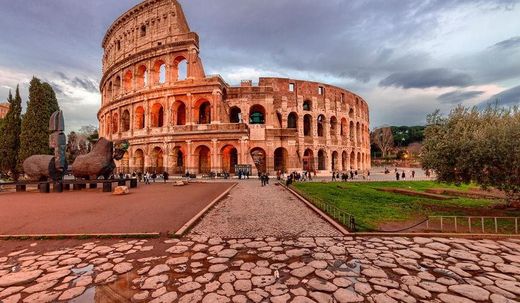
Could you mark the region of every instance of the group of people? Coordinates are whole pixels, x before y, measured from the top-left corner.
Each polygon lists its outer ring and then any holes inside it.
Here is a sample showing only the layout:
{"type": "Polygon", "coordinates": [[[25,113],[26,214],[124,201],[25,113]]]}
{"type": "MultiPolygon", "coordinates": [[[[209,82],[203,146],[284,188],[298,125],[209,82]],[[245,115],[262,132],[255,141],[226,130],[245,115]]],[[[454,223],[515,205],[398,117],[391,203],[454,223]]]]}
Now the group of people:
{"type": "MultiPolygon", "coordinates": [[[[349,180],[353,180],[359,176],[360,175],[358,171],[359,170],[351,170],[348,172],[343,172],[342,171],[341,176],[339,172],[332,172],[332,181],[335,182],[340,180],[345,182],[349,180]]],[[[361,175],[364,181],[365,180],[370,180],[370,174],[371,174],[369,170],[365,170],[361,175]]]]}
{"type": "MultiPolygon", "coordinates": [[[[397,181],[402,180],[406,180],[406,172],[403,170],[400,174],[397,168],[395,168],[395,173],[396,179],[397,181]]],[[[411,178],[411,179],[415,179],[415,174],[416,174],[415,170],[412,170],[410,174],[411,178]]]]}
{"type": "Polygon", "coordinates": [[[147,171],[147,172],[143,173],[139,171],[139,172],[134,171],[131,175],[127,174],[119,173],[119,179],[128,179],[132,178],[134,179],[138,179],[139,182],[142,182],[146,184],[150,184],[151,182],[155,183],[157,178],[162,178],[163,182],[167,182],[169,178],[169,173],[166,171],[160,174],[156,172],[151,173],[147,171]]]}
{"type": "Polygon", "coordinates": [[[266,173],[262,173],[260,174],[259,172],[259,178],[261,181],[261,183],[262,187],[267,186],[269,183],[269,175],[266,173]]]}

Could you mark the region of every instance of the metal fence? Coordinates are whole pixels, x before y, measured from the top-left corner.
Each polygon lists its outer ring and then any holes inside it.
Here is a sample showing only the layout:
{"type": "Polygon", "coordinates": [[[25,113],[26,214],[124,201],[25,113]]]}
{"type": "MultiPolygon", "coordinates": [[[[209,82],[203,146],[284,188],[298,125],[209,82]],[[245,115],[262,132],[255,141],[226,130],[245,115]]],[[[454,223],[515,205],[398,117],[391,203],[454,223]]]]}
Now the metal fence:
{"type": "Polygon", "coordinates": [[[429,216],[426,222],[426,230],[436,230],[442,232],[468,233],[497,234],[518,234],[519,229],[519,225],[518,225],[520,217],[495,217],[473,216],[429,216]]]}

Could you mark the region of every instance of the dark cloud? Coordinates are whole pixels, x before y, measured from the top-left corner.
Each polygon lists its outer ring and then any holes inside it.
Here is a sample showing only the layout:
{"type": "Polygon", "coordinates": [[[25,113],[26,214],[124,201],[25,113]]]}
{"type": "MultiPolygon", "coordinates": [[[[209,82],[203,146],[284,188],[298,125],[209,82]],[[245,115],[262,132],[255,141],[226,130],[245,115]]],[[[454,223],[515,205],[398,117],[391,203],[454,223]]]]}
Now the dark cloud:
{"type": "Polygon", "coordinates": [[[517,36],[497,43],[492,46],[492,48],[500,49],[504,49],[519,48],[520,46],[520,36],[517,36]]]}
{"type": "Polygon", "coordinates": [[[468,91],[454,90],[456,91],[449,92],[441,95],[437,97],[437,101],[438,99],[441,103],[450,104],[458,104],[463,102],[477,97],[483,94],[485,92],[483,91],[468,91]]]}
{"type": "Polygon", "coordinates": [[[90,79],[81,79],[77,77],[76,77],[70,82],[76,87],[80,87],[90,92],[99,92],[98,85],[97,83],[90,79]]]}
{"type": "Polygon", "coordinates": [[[467,74],[450,70],[445,68],[436,68],[434,69],[428,69],[394,73],[380,81],[379,85],[385,87],[393,86],[394,87],[400,87],[405,89],[414,88],[421,88],[419,89],[435,87],[464,87],[472,84],[473,81],[471,77],[467,74]]]}
{"type": "Polygon", "coordinates": [[[520,85],[519,85],[504,91],[491,97],[488,101],[482,103],[481,105],[486,106],[484,105],[498,103],[499,106],[520,106],[520,85]]]}

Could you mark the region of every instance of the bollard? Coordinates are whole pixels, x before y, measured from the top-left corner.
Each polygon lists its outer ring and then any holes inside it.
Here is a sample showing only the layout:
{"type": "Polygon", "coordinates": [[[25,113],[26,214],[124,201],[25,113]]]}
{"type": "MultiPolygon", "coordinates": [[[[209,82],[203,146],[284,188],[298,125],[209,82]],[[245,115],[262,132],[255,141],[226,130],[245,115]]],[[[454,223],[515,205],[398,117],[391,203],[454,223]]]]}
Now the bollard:
{"type": "Polygon", "coordinates": [[[137,188],[138,184],[138,180],[134,178],[132,179],[130,179],[130,188],[137,188]]]}
{"type": "Polygon", "coordinates": [[[42,182],[38,185],[40,193],[50,193],[50,184],[47,182],[42,182]]]}
{"type": "Polygon", "coordinates": [[[73,183],[73,190],[76,191],[80,191],[82,188],[82,184],[77,183],[73,183]]]}
{"type": "Polygon", "coordinates": [[[108,181],[108,182],[106,181],[104,182],[103,183],[103,192],[112,192],[112,182],[108,181]]]}
{"type": "Polygon", "coordinates": [[[90,189],[96,189],[98,185],[97,183],[90,183],[89,186],[90,189]]]}
{"type": "Polygon", "coordinates": [[[25,192],[26,190],[26,185],[24,184],[16,184],[16,192],[25,192]]]}
{"type": "Polygon", "coordinates": [[[119,181],[118,179],[118,186],[125,186],[126,185],[126,181],[124,179],[120,179],[119,181]]]}
{"type": "Polygon", "coordinates": [[[58,193],[64,192],[63,191],[63,183],[61,182],[54,182],[53,185],[53,192],[58,193]]]}
{"type": "Polygon", "coordinates": [[[63,184],[63,187],[65,191],[70,191],[71,185],[70,187],[70,183],[67,183],[63,184]]]}
{"type": "Polygon", "coordinates": [[[86,183],[82,183],[80,184],[82,189],[86,189],[87,188],[87,184],[86,183]]]}

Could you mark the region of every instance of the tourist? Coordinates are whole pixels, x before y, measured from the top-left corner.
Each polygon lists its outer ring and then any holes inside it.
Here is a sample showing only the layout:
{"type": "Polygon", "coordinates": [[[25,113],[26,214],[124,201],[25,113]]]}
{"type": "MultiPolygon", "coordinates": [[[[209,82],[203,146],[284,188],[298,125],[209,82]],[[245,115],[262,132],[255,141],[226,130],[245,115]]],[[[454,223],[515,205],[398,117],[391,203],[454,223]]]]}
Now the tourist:
{"type": "Polygon", "coordinates": [[[169,175],[167,171],[164,171],[163,174],[163,178],[165,184],[168,180],[169,178],[169,175]]]}
{"type": "Polygon", "coordinates": [[[406,175],[404,169],[401,176],[402,180],[405,180],[406,179],[406,175]]]}
{"type": "Polygon", "coordinates": [[[412,170],[411,173],[411,178],[414,179],[415,177],[415,170],[412,170]]]}
{"type": "Polygon", "coordinates": [[[354,180],[354,173],[351,169],[350,174],[350,179],[353,180],[354,180]]]}
{"type": "Polygon", "coordinates": [[[155,184],[155,181],[157,177],[157,175],[155,171],[151,176],[152,179],[155,184]]]}
{"type": "Polygon", "coordinates": [[[399,172],[396,172],[395,174],[397,182],[398,181],[400,180],[400,176],[399,172]]]}
{"type": "Polygon", "coordinates": [[[143,182],[143,174],[140,170],[137,174],[139,182],[143,182]]]}
{"type": "Polygon", "coordinates": [[[370,174],[371,174],[370,170],[367,170],[367,179],[370,180],[370,174]]]}
{"type": "Polygon", "coordinates": [[[149,179],[150,176],[149,175],[148,170],[144,175],[144,180],[145,184],[150,184],[149,179]]]}
{"type": "Polygon", "coordinates": [[[266,185],[270,184],[269,183],[269,175],[270,174],[266,173],[264,178],[265,178],[266,185]]]}
{"type": "Polygon", "coordinates": [[[335,172],[332,172],[332,182],[335,182],[336,180],[336,176],[335,172]]]}

